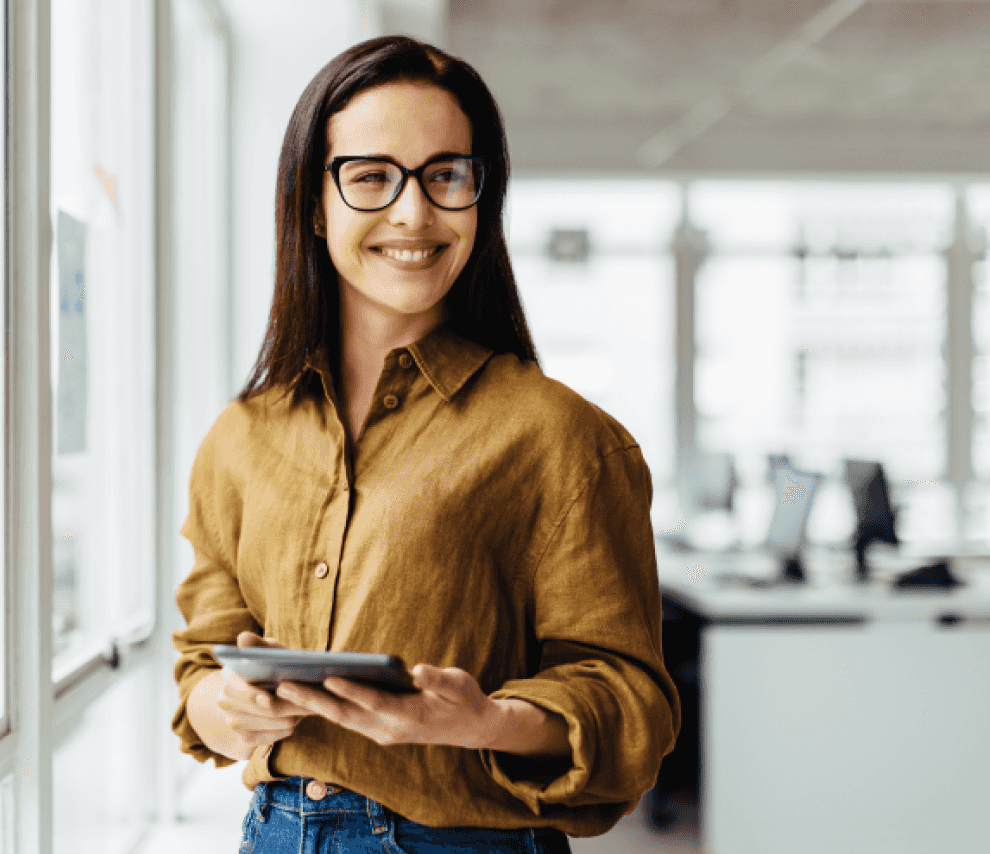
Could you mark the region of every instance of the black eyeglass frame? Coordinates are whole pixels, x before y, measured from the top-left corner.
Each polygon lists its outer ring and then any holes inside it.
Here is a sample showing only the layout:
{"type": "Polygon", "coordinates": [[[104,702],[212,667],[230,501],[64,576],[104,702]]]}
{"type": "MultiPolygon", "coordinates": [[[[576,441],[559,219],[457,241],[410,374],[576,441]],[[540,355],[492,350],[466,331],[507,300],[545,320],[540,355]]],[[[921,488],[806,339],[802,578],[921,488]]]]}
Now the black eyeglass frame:
{"type": "Polygon", "coordinates": [[[331,173],[342,201],[351,209],[363,212],[373,212],[383,210],[395,202],[403,191],[410,176],[415,177],[425,197],[432,205],[443,210],[456,211],[466,210],[477,205],[484,187],[485,171],[485,163],[482,157],[459,155],[455,157],[444,155],[431,158],[416,169],[407,169],[390,157],[373,157],[357,155],[334,156],[324,170],[331,173]],[[396,192],[390,201],[378,208],[359,208],[347,202],[340,185],[339,172],[344,163],[354,161],[390,163],[400,170],[401,176],[396,192]],[[479,178],[476,196],[470,204],[460,207],[447,207],[439,204],[433,200],[424,184],[423,177],[425,169],[436,162],[455,160],[471,160],[473,169],[477,169],[479,178]]]}

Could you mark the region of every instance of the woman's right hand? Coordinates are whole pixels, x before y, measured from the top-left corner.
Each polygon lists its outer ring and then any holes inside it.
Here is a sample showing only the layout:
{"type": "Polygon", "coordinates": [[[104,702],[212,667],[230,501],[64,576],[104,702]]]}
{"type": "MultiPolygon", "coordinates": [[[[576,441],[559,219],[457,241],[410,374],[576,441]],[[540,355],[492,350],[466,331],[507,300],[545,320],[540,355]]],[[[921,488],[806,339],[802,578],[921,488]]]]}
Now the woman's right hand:
{"type": "MultiPolygon", "coordinates": [[[[233,759],[250,759],[257,747],[272,744],[291,735],[300,720],[313,712],[248,682],[228,668],[224,667],[204,678],[198,683],[189,699],[190,721],[206,746],[212,750],[233,759]]],[[[237,636],[237,647],[260,646],[286,648],[275,639],[262,638],[253,632],[246,631],[237,636]]]]}

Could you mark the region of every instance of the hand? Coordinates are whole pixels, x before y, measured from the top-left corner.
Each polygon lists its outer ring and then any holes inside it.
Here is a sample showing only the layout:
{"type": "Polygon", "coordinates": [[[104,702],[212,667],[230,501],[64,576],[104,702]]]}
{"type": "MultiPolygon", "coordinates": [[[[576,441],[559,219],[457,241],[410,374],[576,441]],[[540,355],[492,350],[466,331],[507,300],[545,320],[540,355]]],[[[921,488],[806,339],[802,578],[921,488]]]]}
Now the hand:
{"type": "Polygon", "coordinates": [[[282,681],[275,692],[278,696],[339,725],[359,733],[384,746],[408,743],[451,745],[473,749],[487,747],[504,720],[502,707],[484,693],[478,683],[468,672],[456,667],[440,668],[427,664],[417,664],[411,671],[414,684],[422,690],[415,694],[393,694],[339,677],[327,677],[322,688],[294,681],[282,681]]]}
{"type": "MultiPolygon", "coordinates": [[[[258,746],[272,744],[291,735],[300,720],[313,713],[289,701],[274,697],[270,692],[249,683],[237,674],[225,667],[219,673],[219,692],[215,703],[224,729],[225,755],[239,759],[249,759],[258,746]]],[[[263,639],[253,632],[246,631],[237,635],[237,647],[260,646],[286,648],[283,644],[274,639],[263,639]]]]}

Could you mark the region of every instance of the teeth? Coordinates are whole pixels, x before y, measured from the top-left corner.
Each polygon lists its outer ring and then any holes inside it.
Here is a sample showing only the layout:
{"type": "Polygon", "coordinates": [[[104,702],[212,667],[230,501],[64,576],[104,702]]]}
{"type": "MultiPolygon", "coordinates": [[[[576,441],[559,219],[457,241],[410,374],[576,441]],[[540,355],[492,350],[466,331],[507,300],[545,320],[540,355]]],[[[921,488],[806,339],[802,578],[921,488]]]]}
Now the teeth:
{"type": "Polygon", "coordinates": [[[381,247],[380,250],[382,254],[395,259],[405,261],[421,261],[426,257],[435,253],[440,247],[430,250],[418,250],[414,251],[406,250],[398,250],[388,247],[381,247]]]}

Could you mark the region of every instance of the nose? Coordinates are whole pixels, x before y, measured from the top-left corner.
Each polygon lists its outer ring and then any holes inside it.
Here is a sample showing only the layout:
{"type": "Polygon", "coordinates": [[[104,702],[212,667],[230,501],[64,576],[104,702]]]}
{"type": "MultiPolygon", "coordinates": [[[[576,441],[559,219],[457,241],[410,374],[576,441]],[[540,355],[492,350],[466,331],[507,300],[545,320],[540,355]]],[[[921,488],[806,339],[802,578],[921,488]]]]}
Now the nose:
{"type": "Polygon", "coordinates": [[[435,215],[432,205],[419,184],[414,178],[410,176],[400,194],[388,209],[391,224],[396,225],[402,224],[412,229],[420,228],[431,224],[435,215]]]}

